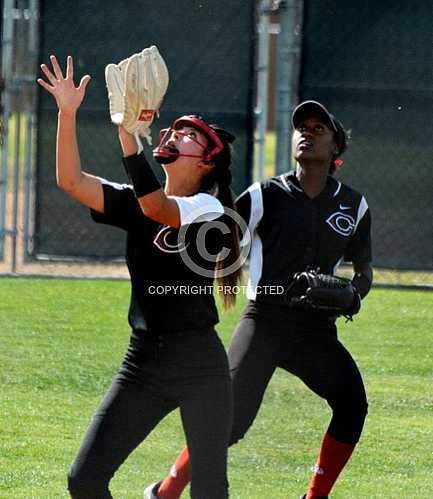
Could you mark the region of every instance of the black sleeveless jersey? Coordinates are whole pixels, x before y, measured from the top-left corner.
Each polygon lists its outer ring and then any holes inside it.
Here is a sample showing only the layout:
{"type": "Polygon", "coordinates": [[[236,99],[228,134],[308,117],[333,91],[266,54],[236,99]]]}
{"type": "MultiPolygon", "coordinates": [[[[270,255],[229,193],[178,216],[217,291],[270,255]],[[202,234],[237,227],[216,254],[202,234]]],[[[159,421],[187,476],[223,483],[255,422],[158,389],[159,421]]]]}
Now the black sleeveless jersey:
{"type": "Polygon", "coordinates": [[[250,275],[247,292],[248,299],[275,304],[284,303],[284,294],[277,290],[287,289],[294,273],[309,269],[317,269],[323,273],[334,274],[342,261],[361,263],[371,262],[370,212],[364,196],[328,175],[326,187],[318,196],[312,199],[305,194],[298,181],[294,171],[272,178],[261,183],[256,182],[240,195],[236,202],[237,209],[248,225],[252,239],[250,254],[250,275]]]}
{"type": "Polygon", "coordinates": [[[205,193],[200,193],[190,197],[173,197],[179,205],[181,220],[181,228],[177,229],[163,225],[145,216],[142,212],[131,186],[112,183],[101,179],[103,183],[104,201],[104,214],[91,210],[92,217],[96,222],[111,225],[125,230],[127,234],[126,247],[126,260],[131,280],[131,296],[128,319],[132,329],[149,330],[163,332],[175,332],[212,326],[218,322],[218,315],[213,296],[213,271],[216,264],[203,257],[199,244],[204,244],[206,249],[211,255],[215,255],[221,250],[223,243],[220,231],[205,227],[223,218],[223,207],[217,199],[205,193]],[[204,237],[197,237],[199,230],[204,237]],[[190,217],[198,211],[198,216],[190,217]]]}

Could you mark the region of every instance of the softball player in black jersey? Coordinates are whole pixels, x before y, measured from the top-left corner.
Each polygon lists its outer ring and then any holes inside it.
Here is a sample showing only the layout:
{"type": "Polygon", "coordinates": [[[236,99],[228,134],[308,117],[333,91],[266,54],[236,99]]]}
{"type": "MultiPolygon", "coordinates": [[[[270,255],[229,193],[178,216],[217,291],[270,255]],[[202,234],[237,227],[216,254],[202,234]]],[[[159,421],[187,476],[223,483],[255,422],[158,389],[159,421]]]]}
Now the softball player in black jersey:
{"type": "MultiPolygon", "coordinates": [[[[364,196],[333,178],[332,174],[342,162],[337,159],[346,149],[346,134],[341,124],[319,102],[307,101],[298,105],[293,114],[293,150],[297,165],[296,170],[253,185],[240,196],[236,203],[239,212],[248,224],[252,237],[250,257],[250,275],[247,292],[249,300],[232,339],[228,355],[233,384],[234,410],[231,445],[243,437],[255,419],[268,384],[276,368],[280,367],[297,376],[315,393],[327,401],[332,410],[332,417],[324,438],[308,491],[303,497],[309,499],[326,498],[359,439],[367,412],[367,401],[362,379],[354,360],[338,339],[334,316],[326,312],[288,308],[283,293],[266,294],[266,290],[287,290],[294,274],[309,269],[319,269],[321,273],[334,274],[342,260],[352,262],[355,273],[352,282],[361,299],[367,295],[372,283],[370,229],[370,212],[364,196]]],[[[158,493],[148,497],[170,499],[178,498],[189,477],[189,466],[186,448],[173,466],[174,472],[162,482],[158,493]]]]}
{"type": "MultiPolygon", "coordinates": [[[[129,320],[132,331],[129,347],[119,371],[93,419],[68,476],[68,488],[73,498],[110,498],[109,482],[120,465],[168,413],[179,407],[192,462],[192,479],[191,496],[197,499],[228,498],[226,464],[232,414],[231,384],[225,350],[214,329],[218,316],[212,293],[213,271],[228,262],[201,261],[197,233],[216,221],[231,227],[224,214],[224,207],[233,208],[230,187],[230,143],[235,139],[232,135],[196,116],[184,116],[174,122],[171,128],[163,131],[161,143],[154,151],[155,158],[163,165],[167,180],[163,191],[142,153],[138,154],[135,138],[119,126],[119,137],[124,155],[123,162],[134,187],[112,183],[81,171],[76,135],[75,118],[90,77],[84,77],[78,89],[74,86],[72,59],[68,58],[65,78],[56,59],[52,57],[52,72],[43,64],[42,69],[49,83],[39,79],[40,84],[55,97],[59,110],[57,145],[57,184],[81,203],[89,207],[94,221],[123,229],[127,234],[126,258],[132,284],[129,320]],[[191,269],[181,257],[185,251],[198,265],[211,272],[200,274],[191,269]],[[217,188],[216,197],[208,193],[217,188]]],[[[224,246],[232,250],[227,258],[231,259],[240,251],[234,228],[223,235],[217,230],[206,231],[203,246],[212,255],[216,255],[224,246]]],[[[238,271],[223,282],[227,285],[239,279],[238,271]]]]}

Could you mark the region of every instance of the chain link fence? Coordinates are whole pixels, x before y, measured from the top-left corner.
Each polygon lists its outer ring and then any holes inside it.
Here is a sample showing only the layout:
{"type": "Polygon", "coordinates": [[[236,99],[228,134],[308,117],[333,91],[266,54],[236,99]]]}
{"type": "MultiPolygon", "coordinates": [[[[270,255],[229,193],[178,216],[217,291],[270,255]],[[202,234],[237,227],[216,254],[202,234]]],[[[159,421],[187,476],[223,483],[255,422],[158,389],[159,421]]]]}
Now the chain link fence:
{"type": "MultiPolygon", "coordinates": [[[[163,0],[156,5],[150,2],[109,2],[82,0],[78,4],[64,0],[5,0],[3,4],[2,43],[2,140],[0,182],[0,273],[126,277],[123,259],[124,242],[119,231],[91,223],[87,210],[58,190],[55,184],[55,145],[56,111],[52,97],[38,90],[35,81],[39,64],[55,52],[61,61],[70,53],[75,57],[77,78],[88,72],[93,76],[79,118],[79,141],[85,170],[115,181],[126,181],[120,163],[120,152],[114,127],[110,127],[103,70],[106,65],[154,43],[165,57],[170,71],[171,81],[161,117],[154,126],[155,132],[181,114],[198,112],[236,133],[235,186],[237,193],[251,181],[252,160],[255,27],[258,2],[180,1],[163,0]]],[[[375,275],[378,283],[433,286],[433,178],[431,174],[433,122],[432,30],[433,6],[429,0],[391,2],[355,1],[343,3],[324,0],[302,3],[303,22],[296,34],[301,40],[299,100],[314,99],[322,101],[342,120],[352,137],[340,178],[365,194],[372,212],[375,275]]],[[[273,30],[278,22],[278,15],[274,13],[273,30]]]]}
{"type": "Polygon", "coordinates": [[[159,129],[168,126],[176,117],[186,114],[199,114],[233,132],[237,137],[234,147],[234,183],[237,193],[251,182],[253,126],[252,105],[253,89],[255,13],[253,0],[235,4],[229,1],[127,1],[80,0],[79,4],[62,0],[43,2],[28,0],[7,0],[3,7],[5,34],[2,38],[2,52],[11,63],[4,65],[5,84],[4,100],[8,102],[2,115],[5,125],[4,136],[9,143],[2,149],[2,171],[8,178],[2,183],[6,208],[0,212],[11,216],[5,221],[1,241],[6,240],[8,260],[0,272],[77,273],[81,269],[92,274],[124,275],[124,238],[119,231],[93,224],[87,210],[70,199],[57,188],[55,180],[55,146],[57,111],[53,98],[35,84],[40,62],[48,62],[50,54],[55,53],[61,62],[70,54],[74,55],[76,80],[87,72],[93,76],[78,118],[78,133],[83,169],[116,182],[126,182],[116,130],[109,122],[107,94],[105,86],[104,69],[109,62],[117,62],[151,44],[157,45],[166,61],[170,72],[170,84],[159,119],[153,126],[153,144],[157,142],[159,129]],[[12,98],[27,92],[27,80],[31,82],[30,108],[12,98]],[[36,31],[37,40],[30,43],[31,34],[36,31]],[[30,44],[36,53],[24,53],[30,44]],[[23,60],[22,68],[11,62],[23,60]]]}
{"type": "MultiPolygon", "coordinates": [[[[251,76],[253,72],[252,48],[254,28],[254,12],[252,0],[236,4],[227,0],[223,2],[130,1],[126,3],[102,0],[81,1],[79,11],[74,3],[64,0],[57,0],[42,5],[41,41],[40,61],[48,61],[50,54],[55,52],[61,62],[70,54],[74,55],[77,79],[87,72],[93,77],[78,117],[78,133],[83,169],[117,182],[127,181],[120,160],[121,155],[115,128],[109,124],[107,93],[105,88],[104,67],[111,62],[117,62],[129,55],[153,44],[157,45],[169,68],[170,82],[159,120],[152,126],[154,144],[158,139],[158,129],[168,126],[176,117],[187,114],[201,114],[210,122],[215,122],[232,131],[238,137],[234,145],[236,156],[234,173],[236,188],[243,188],[250,180],[252,119],[251,110],[251,76]]],[[[57,113],[52,97],[41,90],[38,105],[37,189],[36,230],[34,238],[34,254],[52,257],[69,256],[110,259],[121,257],[124,253],[124,242],[116,229],[95,226],[85,209],[70,200],[54,186],[54,159],[57,113]]]]}
{"type": "Polygon", "coordinates": [[[433,4],[428,0],[413,2],[409,0],[376,2],[371,0],[358,0],[337,4],[330,0],[319,2],[306,2],[304,16],[302,70],[300,86],[302,99],[315,98],[328,106],[350,131],[351,139],[340,178],[365,194],[372,212],[374,261],[375,267],[388,271],[397,269],[408,275],[416,271],[420,283],[432,283],[433,259],[433,177],[431,172],[433,153],[433,123],[431,116],[433,109],[433,59],[431,22],[433,18],[433,4]]]}

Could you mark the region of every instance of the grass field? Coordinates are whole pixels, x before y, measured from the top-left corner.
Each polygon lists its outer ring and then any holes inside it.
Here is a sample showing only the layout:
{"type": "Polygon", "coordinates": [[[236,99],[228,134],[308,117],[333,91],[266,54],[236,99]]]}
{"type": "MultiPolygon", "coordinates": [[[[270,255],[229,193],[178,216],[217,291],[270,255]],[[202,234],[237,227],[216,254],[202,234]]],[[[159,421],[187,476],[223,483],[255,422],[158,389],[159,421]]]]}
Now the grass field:
{"type": "MultiPolygon", "coordinates": [[[[0,281],[0,367],[1,381],[0,429],[0,495],[2,499],[56,498],[67,497],[65,476],[94,410],[122,359],[129,333],[125,318],[129,294],[129,283],[121,281],[11,279],[3,277],[0,281]]],[[[356,359],[363,373],[369,397],[370,411],[361,443],[333,492],[333,499],[372,498],[433,498],[432,464],[433,460],[433,357],[431,345],[433,319],[432,294],[425,292],[386,290],[373,290],[365,302],[363,312],[350,324],[340,323],[340,337],[356,359]]],[[[247,438],[230,450],[231,497],[241,499],[280,499],[297,498],[305,491],[321,438],[330,416],[326,403],[312,395],[297,379],[278,371],[268,390],[263,406],[247,438]]],[[[178,416],[177,412],[164,420],[151,435],[131,456],[112,481],[113,497],[131,499],[141,498],[142,486],[163,477],[184,442],[178,416]]],[[[227,345],[241,305],[236,310],[223,316],[219,330],[227,345]]]]}

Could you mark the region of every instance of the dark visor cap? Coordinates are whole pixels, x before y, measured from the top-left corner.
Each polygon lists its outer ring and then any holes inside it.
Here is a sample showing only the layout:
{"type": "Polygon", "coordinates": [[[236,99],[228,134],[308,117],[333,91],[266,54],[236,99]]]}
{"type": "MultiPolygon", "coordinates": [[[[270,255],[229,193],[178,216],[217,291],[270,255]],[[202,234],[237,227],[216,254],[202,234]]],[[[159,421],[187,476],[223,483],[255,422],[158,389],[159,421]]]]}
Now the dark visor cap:
{"type": "Polygon", "coordinates": [[[294,110],[292,114],[292,124],[295,129],[300,123],[306,119],[313,117],[320,119],[334,132],[335,138],[339,151],[338,155],[340,155],[346,150],[346,133],[342,124],[319,102],[312,100],[308,100],[299,104],[294,110]]]}

